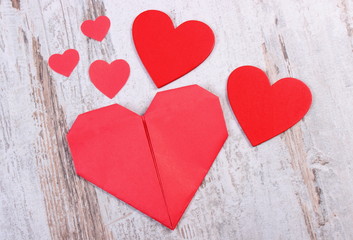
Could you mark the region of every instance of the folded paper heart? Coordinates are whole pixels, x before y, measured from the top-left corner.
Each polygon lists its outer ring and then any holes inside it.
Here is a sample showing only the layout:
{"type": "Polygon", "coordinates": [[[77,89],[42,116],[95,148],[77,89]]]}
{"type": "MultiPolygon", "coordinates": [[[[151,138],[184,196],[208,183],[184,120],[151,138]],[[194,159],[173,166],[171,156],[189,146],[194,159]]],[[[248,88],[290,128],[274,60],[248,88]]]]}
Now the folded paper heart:
{"type": "Polygon", "coordinates": [[[231,73],[228,80],[228,98],[235,115],[244,132],[253,146],[255,146],[283,132],[294,125],[303,118],[309,109],[312,101],[311,91],[304,83],[297,79],[293,78],[283,78],[271,86],[268,78],[264,72],[256,67],[248,66],[244,66],[238,68],[231,73]]]}
{"type": "Polygon", "coordinates": [[[74,69],[77,65],[79,61],[79,53],[74,49],[68,49],[70,50],[66,50],[63,54],[55,54],[51,55],[48,61],[49,66],[56,72],[63,75],[67,77],[69,77],[74,69]]]}
{"type": "Polygon", "coordinates": [[[88,37],[89,37],[98,41],[102,41],[105,37],[110,27],[110,21],[108,17],[104,16],[100,16],[95,20],[88,20],[84,21],[81,25],[81,29],[82,33],[88,37]]]}
{"type": "Polygon", "coordinates": [[[124,60],[120,59],[114,61],[110,64],[102,60],[97,60],[90,65],[89,72],[90,77],[91,81],[96,87],[98,89],[109,98],[113,98],[120,90],[124,86],[128,79],[130,73],[130,69],[129,64],[124,60]]]}
{"type": "Polygon", "coordinates": [[[156,220],[171,229],[175,228],[188,205],[208,171],[222,147],[228,135],[222,111],[218,97],[196,85],[184,87],[157,93],[146,113],[141,116],[117,104],[95,110],[79,115],[69,132],[67,137],[77,174],[156,220]]]}
{"type": "Polygon", "coordinates": [[[208,57],[214,46],[214,34],[210,27],[199,21],[188,21],[175,28],[172,21],[168,15],[162,12],[154,10],[149,10],[139,14],[134,21],[132,30],[134,43],[137,51],[144,65],[155,84],[159,88],[179,78],[194,69],[208,57]]]}

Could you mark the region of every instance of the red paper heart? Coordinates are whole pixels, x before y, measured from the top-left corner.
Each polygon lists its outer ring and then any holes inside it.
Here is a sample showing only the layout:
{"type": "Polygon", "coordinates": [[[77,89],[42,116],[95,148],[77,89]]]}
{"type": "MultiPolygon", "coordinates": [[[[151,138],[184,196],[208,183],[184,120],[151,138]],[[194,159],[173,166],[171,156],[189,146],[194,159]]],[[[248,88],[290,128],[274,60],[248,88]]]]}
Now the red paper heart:
{"type": "Polygon", "coordinates": [[[252,145],[255,146],[283,132],[295,124],[302,119],[309,109],[312,101],[311,91],[304,83],[297,79],[293,78],[283,78],[271,86],[268,78],[264,72],[256,67],[248,66],[244,66],[238,68],[231,73],[228,80],[228,97],[235,116],[252,145]]]}
{"type": "Polygon", "coordinates": [[[79,53],[74,49],[68,49],[70,50],[66,50],[63,54],[55,54],[51,55],[48,61],[49,65],[54,71],[67,77],[69,77],[72,72],[77,65],[79,60],[79,53]]]}
{"type": "Polygon", "coordinates": [[[96,87],[98,89],[109,98],[113,98],[120,90],[126,83],[130,73],[130,69],[129,64],[124,60],[120,59],[114,61],[110,64],[102,60],[97,60],[90,65],[89,72],[90,78],[92,82],[96,87]]]}
{"type": "Polygon", "coordinates": [[[208,25],[198,21],[188,21],[175,28],[172,21],[169,16],[162,12],[154,10],[149,10],[138,15],[133,24],[133,37],[136,49],[145,67],[158,88],[163,86],[179,78],[195,68],[205,60],[211,52],[214,46],[214,36],[213,32],[208,25]]]}
{"type": "Polygon", "coordinates": [[[228,135],[221,107],[217,96],[196,85],[184,87],[157,93],[146,113],[142,117],[119,105],[115,104],[89,112],[80,115],[74,123],[67,136],[68,141],[77,173],[84,178],[113,195],[153,218],[169,228],[174,229],[223,145],[228,135]]]}
{"type": "Polygon", "coordinates": [[[88,20],[84,21],[81,25],[81,30],[85,36],[89,37],[98,41],[102,41],[106,35],[110,27],[110,21],[108,17],[104,16],[100,16],[95,20],[88,20]]]}

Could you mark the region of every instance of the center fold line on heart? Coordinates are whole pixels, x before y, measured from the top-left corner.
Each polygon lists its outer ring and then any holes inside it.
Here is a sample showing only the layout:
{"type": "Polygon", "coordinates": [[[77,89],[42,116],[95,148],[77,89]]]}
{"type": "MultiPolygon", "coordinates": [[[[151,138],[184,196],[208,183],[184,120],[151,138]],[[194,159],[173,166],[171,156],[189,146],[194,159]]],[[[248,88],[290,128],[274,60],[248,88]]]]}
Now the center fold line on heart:
{"type": "Polygon", "coordinates": [[[145,131],[146,137],[148,142],[152,157],[156,172],[159,183],[161,190],[163,198],[167,210],[168,218],[169,216],[170,226],[173,227],[174,227],[173,223],[172,223],[170,215],[168,206],[163,188],[161,179],[158,168],[154,152],[151,140],[148,129],[146,121],[144,116],[141,116],[145,131]]]}

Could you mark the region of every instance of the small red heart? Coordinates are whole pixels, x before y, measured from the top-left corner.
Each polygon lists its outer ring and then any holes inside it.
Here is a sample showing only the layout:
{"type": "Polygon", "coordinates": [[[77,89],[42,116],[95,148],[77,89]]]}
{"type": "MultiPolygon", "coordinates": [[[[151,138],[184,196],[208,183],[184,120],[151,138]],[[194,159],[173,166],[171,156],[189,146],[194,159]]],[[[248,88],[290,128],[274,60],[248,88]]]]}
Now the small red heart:
{"type": "Polygon", "coordinates": [[[68,133],[67,137],[77,174],[170,228],[174,229],[221,149],[228,135],[220,103],[218,97],[197,85],[193,85],[177,89],[174,89],[157,93],[146,113],[141,116],[117,104],[112,105],[79,115],[68,133]]]}
{"type": "Polygon", "coordinates": [[[124,86],[128,79],[130,72],[130,68],[128,63],[124,60],[120,59],[114,61],[110,64],[102,60],[97,60],[90,65],[89,72],[90,78],[92,82],[96,87],[98,89],[109,98],[113,98],[120,90],[124,86]]]}
{"type": "Polygon", "coordinates": [[[54,71],[67,77],[69,77],[72,72],[77,65],[79,61],[79,52],[74,49],[68,49],[70,50],[66,50],[63,54],[55,54],[51,55],[48,61],[49,65],[54,71]]]}
{"type": "Polygon", "coordinates": [[[239,123],[252,145],[255,146],[276,136],[294,125],[303,118],[308,111],[312,101],[312,96],[309,88],[304,83],[297,79],[293,78],[284,78],[271,85],[267,76],[262,70],[252,66],[244,66],[236,69],[230,74],[227,87],[229,100],[234,113],[239,123]]]}
{"type": "Polygon", "coordinates": [[[134,21],[132,30],[135,47],[144,65],[155,84],[159,88],[179,78],[192,70],[202,63],[209,55],[213,49],[215,40],[213,32],[209,26],[199,21],[188,21],[175,28],[172,21],[168,15],[162,12],[154,10],[149,10],[138,15],[134,21]]]}
{"type": "Polygon", "coordinates": [[[104,16],[100,16],[95,20],[88,20],[84,21],[81,25],[81,30],[85,36],[89,37],[98,41],[102,41],[106,35],[110,27],[110,20],[108,17],[104,16]]]}

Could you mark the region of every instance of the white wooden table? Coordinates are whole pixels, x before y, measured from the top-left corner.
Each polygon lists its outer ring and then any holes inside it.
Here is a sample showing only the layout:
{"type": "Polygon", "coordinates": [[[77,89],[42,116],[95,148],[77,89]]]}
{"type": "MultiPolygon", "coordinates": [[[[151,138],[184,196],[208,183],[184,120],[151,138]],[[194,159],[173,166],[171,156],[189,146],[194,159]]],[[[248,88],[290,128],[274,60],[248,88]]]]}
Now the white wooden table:
{"type": "Polygon", "coordinates": [[[0,225],[0,239],[238,239],[353,239],[353,2],[348,0],[324,0],[320,1],[300,0],[253,0],[135,1],[91,0],[82,1],[36,0],[1,0],[0,7],[0,225]],[[65,135],[78,114],[114,103],[118,103],[140,114],[144,113],[154,95],[158,91],[147,74],[136,53],[131,36],[132,22],[139,13],[148,9],[157,9],[168,13],[176,24],[192,19],[203,21],[214,30],[216,37],[215,49],[207,60],[192,72],[161,89],[166,90],[195,83],[220,96],[230,136],[176,229],[171,231],[126,204],[89,183],[75,174],[65,135]],[[312,89],[313,105],[306,117],[288,131],[257,147],[251,147],[232,113],[226,95],[226,80],[231,71],[242,65],[252,65],[265,69],[272,81],[291,76],[302,80],[312,89]],[[116,97],[110,100],[98,91],[89,81],[88,72],[89,64],[98,58],[108,61],[120,58],[128,60],[132,71],[128,82],[116,97]],[[69,48],[75,48],[80,52],[81,60],[69,79],[55,73],[46,65],[50,55],[62,52],[69,48]],[[79,31],[82,21],[95,18],[100,15],[108,15],[113,24],[105,40],[98,42],[87,38],[79,31]]]}

